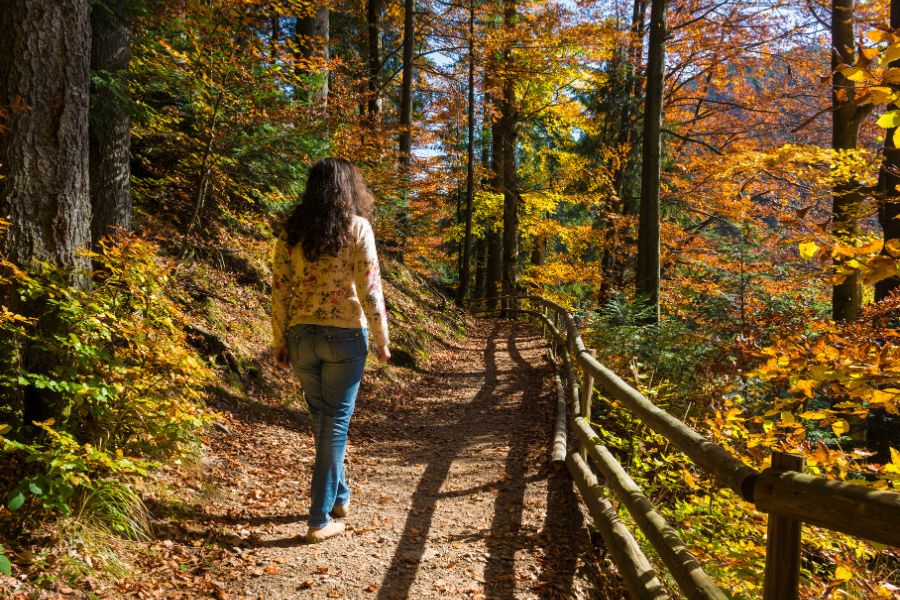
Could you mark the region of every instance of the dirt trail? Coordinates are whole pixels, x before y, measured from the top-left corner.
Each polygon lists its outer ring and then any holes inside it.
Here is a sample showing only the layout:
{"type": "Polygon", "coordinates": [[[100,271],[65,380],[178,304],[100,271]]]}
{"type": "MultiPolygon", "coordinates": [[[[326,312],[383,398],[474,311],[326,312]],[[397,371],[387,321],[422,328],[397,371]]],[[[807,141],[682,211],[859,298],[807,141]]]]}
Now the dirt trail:
{"type": "Polygon", "coordinates": [[[216,508],[208,506],[207,519],[230,526],[238,538],[234,552],[209,572],[218,579],[218,595],[236,598],[521,598],[622,597],[598,591],[616,583],[592,554],[591,541],[571,485],[562,470],[548,462],[556,391],[544,344],[532,327],[501,321],[479,321],[473,336],[446,346],[414,384],[363,388],[351,426],[347,470],[353,494],[347,534],[318,545],[304,544],[306,495],[313,456],[308,426],[299,409],[273,419],[269,414],[213,442],[213,461],[225,484],[216,508]],[[248,453],[247,435],[257,440],[248,453]]]}

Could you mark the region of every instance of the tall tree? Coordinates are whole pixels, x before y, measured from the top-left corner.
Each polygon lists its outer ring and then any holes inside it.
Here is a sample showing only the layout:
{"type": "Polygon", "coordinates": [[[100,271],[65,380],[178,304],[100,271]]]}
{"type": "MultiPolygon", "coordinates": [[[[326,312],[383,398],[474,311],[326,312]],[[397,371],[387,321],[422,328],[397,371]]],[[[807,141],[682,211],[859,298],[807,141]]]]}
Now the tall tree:
{"type": "MultiPolygon", "coordinates": [[[[854,0],[832,0],[831,30],[832,40],[832,106],[833,110],[832,147],[836,150],[854,150],[857,146],[859,126],[868,112],[855,102],[855,84],[836,69],[841,64],[853,64],[855,55],[854,0]]],[[[833,192],[833,233],[837,241],[854,246],[858,239],[863,197],[858,183],[852,180],[835,186],[833,192]]],[[[862,308],[862,287],[859,271],[845,266],[843,258],[835,258],[835,268],[848,273],[842,282],[834,284],[832,292],[832,315],[835,320],[845,321],[856,320],[862,308]]]]}
{"type": "MultiPolygon", "coordinates": [[[[90,263],[83,251],[90,246],[91,217],[88,137],[90,72],[90,0],[10,0],[0,4],[0,105],[11,109],[0,132],[0,216],[11,220],[11,226],[3,241],[3,254],[26,269],[36,258],[72,270],[71,283],[85,288],[90,283],[87,273],[90,263]]],[[[20,390],[21,396],[13,401],[21,402],[25,425],[50,417],[48,392],[29,385],[20,390]]],[[[31,303],[20,308],[18,297],[7,290],[0,290],[0,301],[29,316],[42,317],[38,323],[38,335],[51,336],[55,325],[42,308],[31,303]]],[[[45,354],[31,349],[26,343],[20,350],[21,368],[34,372],[47,372],[51,367],[45,354]]]]}
{"type": "Polygon", "coordinates": [[[404,7],[404,28],[402,54],[403,54],[400,113],[399,156],[404,175],[408,170],[411,158],[412,134],[412,96],[414,72],[415,26],[415,0],[405,0],[404,7]]]}
{"type": "MultiPolygon", "coordinates": [[[[80,251],[89,246],[91,212],[88,179],[89,162],[88,129],[90,53],[90,0],[7,0],[0,5],[0,106],[12,107],[0,136],[0,215],[11,220],[12,226],[4,241],[4,254],[20,265],[27,266],[35,258],[66,267],[89,267],[89,262],[80,251]]],[[[76,276],[76,282],[87,285],[87,278],[76,276]]]]}
{"type": "Polygon", "coordinates": [[[131,0],[107,0],[95,4],[91,13],[91,45],[90,64],[93,75],[90,92],[89,160],[90,168],[90,192],[92,208],[91,231],[93,244],[96,248],[101,238],[118,230],[130,230],[132,222],[130,155],[130,119],[126,104],[125,84],[130,56],[131,16],[131,0]]]}
{"type": "MultiPolygon", "coordinates": [[[[894,143],[895,130],[891,129],[886,133],[883,151],[883,158],[879,178],[879,186],[881,194],[881,204],[879,208],[879,219],[883,232],[884,247],[883,254],[889,254],[887,248],[891,245],[900,243],[900,189],[900,149],[894,143]]],[[[875,286],[875,300],[882,300],[900,286],[900,278],[894,276],[878,282],[875,286]]],[[[892,30],[900,29],[900,0],[892,0],[890,6],[890,25],[892,30]]],[[[892,68],[900,67],[900,59],[891,63],[892,68]]],[[[900,84],[890,84],[893,88],[900,89],[900,84]]]]}
{"type": "MultiPolygon", "coordinates": [[[[619,205],[611,208],[624,216],[634,216],[639,208],[636,175],[639,163],[637,152],[640,131],[638,127],[642,93],[641,68],[647,0],[633,0],[631,19],[628,34],[628,43],[615,48],[610,66],[610,107],[611,117],[606,120],[611,126],[611,139],[605,142],[614,145],[616,151],[612,157],[613,187],[619,205]]],[[[611,218],[605,223],[602,262],[603,275],[599,297],[602,302],[608,298],[613,289],[623,286],[626,263],[620,244],[623,240],[628,245],[635,243],[633,230],[628,226],[623,233],[611,218]]]]}
{"type": "MultiPolygon", "coordinates": [[[[501,292],[503,249],[503,237],[502,230],[498,230],[491,222],[487,228],[486,241],[487,248],[486,267],[486,297],[493,299],[497,298],[501,292]]],[[[484,96],[484,114],[490,125],[489,137],[490,143],[490,169],[493,174],[492,183],[493,190],[498,193],[502,193],[502,175],[501,168],[503,152],[503,146],[500,142],[499,130],[496,116],[493,109],[493,95],[487,90],[484,96]]],[[[490,59],[485,73],[486,89],[490,90],[488,73],[493,72],[495,67],[494,61],[490,59]]],[[[497,302],[492,299],[488,308],[497,308],[497,302]]]]}
{"type": "Polygon", "coordinates": [[[367,63],[368,67],[368,90],[367,111],[369,116],[373,117],[381,112],[381,101],[380,97],[382,60],[381,56],[382,40],[382,14],[384,6],[384,0],[366,0],[367,43],[368,47],[367,63]]]}
{"type": "Polygon", "coordinates": [[[308,4],[305,12],[297,17],[295,36],[296,45],[299,51],[298,72],[309,78],[307,97],[311,104],[323,112],[327,109],[327,105],[329,89],[329,80],[327,63],[330,57],[329,43],[330,39],[330,16],[327,4],[308,4]]]}
{"type": "Polygon", "coordinates": [[[667,34],[666,13],[666,0],[651,0],[650,36],[648,46],[647,83],[645,101],[642,151],[641,196],[639,215],[638,250],[636,272],[636,294],[645,299],[653,309],[653,322],[659,319],[660,264],[660,231],[659,208],[661,155],[661,135],[663,103],[665,59],[665,43],[667,34]]]}
{"type": "Polygon", "coordinates": [[[475,119],[475,78],[474,35],[475,13],[475,0],[469,0],[468,46],[468,85],[467,108],[467,162],[466,187],[465,229],[462,262],[458,293],[458,301],[460,305],[464,302],[469,290],[471,276],[472,250],[472,229],[474,189],[475,119]]]}
{"type": "MultiPolygon", "coordinates": [[[[502,278],[502,292],[506,297],[515,294],[517,283],[518,259],[518,212],[519,198],[517,189],[516,162],[517,116],[513,48],[508,45],[503,52],[503,75],[501,96],[498,100],[500,116],[494,135],[495,150],[500,150],[500,163],[502,192],[504,197],[503,222],[502,278]]],[[[515,27],[518,18],[517,11],[517,0],[503,0],[504,24],[508,31],[515,27]]]]}

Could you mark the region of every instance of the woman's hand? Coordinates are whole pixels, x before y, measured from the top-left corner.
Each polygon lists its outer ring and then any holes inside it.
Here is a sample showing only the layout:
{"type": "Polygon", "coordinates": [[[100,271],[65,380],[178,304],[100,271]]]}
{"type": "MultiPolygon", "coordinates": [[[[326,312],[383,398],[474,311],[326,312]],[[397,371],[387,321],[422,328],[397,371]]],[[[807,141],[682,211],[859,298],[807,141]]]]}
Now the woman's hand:
{"type": "Polygon", "coordinates": [[[290,365],[288,348],[285,346],[281,346],[274,354],[274,358],[276,365],[280,368],[287,369],[290,365]]]}
{"type": "Polygon", "coordinates": [[[390,359],[391,355],[389,348],[385,345],[386,346],[378,346],[375,348],[375,352],[377,360],[381,363],[386,363],[390,359]]]}

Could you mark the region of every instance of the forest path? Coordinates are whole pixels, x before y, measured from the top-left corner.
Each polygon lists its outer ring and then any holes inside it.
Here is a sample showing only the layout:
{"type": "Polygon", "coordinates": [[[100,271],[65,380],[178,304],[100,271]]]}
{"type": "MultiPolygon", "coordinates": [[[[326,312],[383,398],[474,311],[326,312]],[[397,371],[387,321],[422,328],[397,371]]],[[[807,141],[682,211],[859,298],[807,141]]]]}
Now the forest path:
{"type": "Polygon", "coordinates": [[[523,324],[494,320],[477,322],[470,337],[446,344],[417,381],[362,390],[351,427],[347,471],[353,495],[346,534],[316,545],[304,544],[307,490],[313,458],[311,440],[305,420],[285,428],[278,419],[259,420],[244,434],[228,435],[213,444],[218,471],[230,472],[231,486],[219,500],[235,506],[243,498],[245,505],[228,511],[229,522],[244,539],[238,558],[221,563],[220,596],[243,598],[545,598],[602,597],[597,590],[616,583],[593,558],[590,538],[566,470],[548,461],[556,394],[553,367],[537,330],[523,324]],[[251,452],[236,440],[250,434],[258,441],[251,452]]]}

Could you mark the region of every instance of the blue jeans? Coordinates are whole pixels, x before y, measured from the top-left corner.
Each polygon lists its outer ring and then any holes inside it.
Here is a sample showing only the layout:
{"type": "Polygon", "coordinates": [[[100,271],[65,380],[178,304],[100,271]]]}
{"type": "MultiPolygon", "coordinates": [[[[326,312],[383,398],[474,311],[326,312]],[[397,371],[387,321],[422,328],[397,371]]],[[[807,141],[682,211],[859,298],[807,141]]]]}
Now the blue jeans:
{"type": "Polygon", "coordinates": [[[310,527],[323,527],[330,522],[330,514],[335,505],[342,506],[349,502],[350,494],[344,475],[344,460],[348,430],[367,355],[368,330],[316,325],[295,325],[285,333],[291,363],[295,374],[302,386],[309,410],[315,445],[315,462],[311,490],[311,503],[308,522],[310,527]]]}

